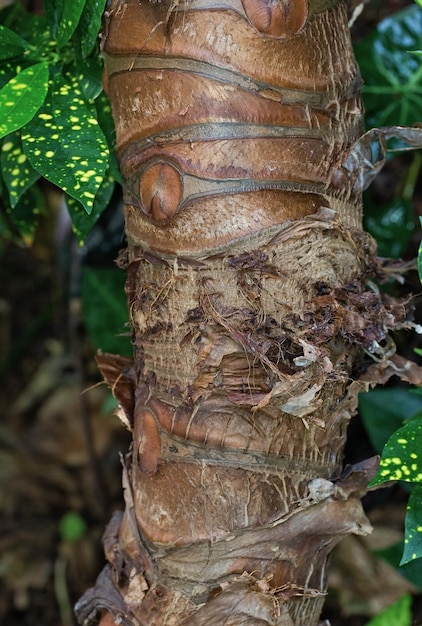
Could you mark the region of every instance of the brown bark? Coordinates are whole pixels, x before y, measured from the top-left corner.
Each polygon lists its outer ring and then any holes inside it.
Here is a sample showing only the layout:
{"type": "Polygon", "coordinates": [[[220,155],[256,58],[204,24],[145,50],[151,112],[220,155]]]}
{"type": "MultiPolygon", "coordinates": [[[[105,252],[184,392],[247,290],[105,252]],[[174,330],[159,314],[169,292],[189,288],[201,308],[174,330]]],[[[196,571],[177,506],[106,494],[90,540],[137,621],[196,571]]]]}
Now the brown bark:
{"type": "Polygon", "coordinates": [[[132,625],[314,626],[318,622],[326,588],[326,565],[329,552],[344,535],[371,531],[359,501],[374,470],[373,462],[342,470],[342,457],[348,423],[356,407],[357,393],[386,373],[392,362],[383,346],[390,328],[403,324],[402,309],[388,308],[379,294],[365,287],[369,276],[376,268],[374,243],[361,229],[361,183],[358,171],[345,160],[362,131],[362,109],[359,94],[360,79],[352,51],[344,1],[191,0],[171,3],[114,0],[108,10],[104,38],[106,80],[116,127],[116,145],[123,177],[128,252],[119,261],[128,268],[127,292],[133,332],[134,362],[109,355],[99,355],[99,366],[121,405],[120,416],[133,432],[133,448],[123,462],[126,511],[113,517],[103,541],[109,565],[77,607],[82,623],[111,622],[132,625]],[[368,368],[368,353],[376,353],[381,364],[368,368]]]}

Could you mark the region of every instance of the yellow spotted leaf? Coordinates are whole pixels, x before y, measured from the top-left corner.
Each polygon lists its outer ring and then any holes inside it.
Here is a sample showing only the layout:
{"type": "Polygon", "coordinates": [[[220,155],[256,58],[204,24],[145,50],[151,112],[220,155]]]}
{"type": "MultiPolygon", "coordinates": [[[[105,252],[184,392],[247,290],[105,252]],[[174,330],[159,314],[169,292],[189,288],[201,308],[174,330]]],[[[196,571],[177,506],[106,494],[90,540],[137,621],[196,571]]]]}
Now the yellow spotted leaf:
{"type": "Polygon", "coordinates": [[[43,106],[30,123],[25,126],[22,133],[23,149],[33,168],[82,204],[87,213],[91,212],[96,194],[103,181],[105,172],[109,161],[109,148],[103,133],[98,123],[95,104],[85,101],[79,82],[74,75],[57,73],[50,82],[49,90],[43,106]]]}
{"type": "Polygon", "coordinates": [[[369,485],[373,486],[384,482],[399,481],[422,483],[422,418],[415,418],[410,421],[393,433],[387,442],[382,453],[378,472],[369,485]]]}
{"type": "Polygon", "coordinates": [[[33,118],[44,102],[48,88],[48,65],[45,61],[24,69],[11,79],[0,91],[0,138],[10,133],[23,127],[33,118]]]}
{"type": "Polygon", "coordinates": [[[34,170],[22,148],[20,133],[17,131],[5,137],[2,145],[0,161],[2,176],[9,192],[10,203],[12,208],[16,206],[22,196],[39,178],[40,174],[34,170]]]}
{"type": "Polygon", "coordinates": [[[422,485],[417,484],[413,489],[408,501],[406,512],[405,527],[404,550],[400,565],[403,565],[422,557],[422,485]]]}
{"type": "Polygon", "coordinates": [[[76,29],[85,5],[85,0],[44,0],[44,9],[51,26],[52,35],[56,39],[58,47],[62,47],[70,38],[76,29]]]}

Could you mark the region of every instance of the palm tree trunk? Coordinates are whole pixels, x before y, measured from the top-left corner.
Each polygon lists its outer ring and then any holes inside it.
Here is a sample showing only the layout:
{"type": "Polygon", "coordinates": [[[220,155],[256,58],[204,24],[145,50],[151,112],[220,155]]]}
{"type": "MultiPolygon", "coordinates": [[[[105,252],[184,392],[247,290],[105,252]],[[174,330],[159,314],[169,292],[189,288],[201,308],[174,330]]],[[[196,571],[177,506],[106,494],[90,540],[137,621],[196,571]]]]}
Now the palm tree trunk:
{"type": "Polygon", "coordinates": [[[133,336],[134,361],[100,354],[99,366],[121,404],[120,414],[133,433],[133,448],[122,462],[126,512],[113,516],[103,541],[109,564],[77,607],[80,623],[107,623],[150,626],[257,625],[312,626],[318,623],[326,589],[326,565],[329,552],[344,535],[371,531],[360,502],[373,468],[371,462],[343,471],[342,458],[347,429],[368,364],[367,354],[381,345],[396,320],[366,283],[375,263],[375,244],[361,229],[361,186],[357,170],[345,165],[351,147],[362,133],[360,79],[352,51],[345,2],[333,0],[182,0],[169,3],[143,0],[113,1],[106,14],[104,49],[106,81],[116,127],[116,147],[122,171],[128,247],[119,262],[128,269],[127,291],[133,336]]]}

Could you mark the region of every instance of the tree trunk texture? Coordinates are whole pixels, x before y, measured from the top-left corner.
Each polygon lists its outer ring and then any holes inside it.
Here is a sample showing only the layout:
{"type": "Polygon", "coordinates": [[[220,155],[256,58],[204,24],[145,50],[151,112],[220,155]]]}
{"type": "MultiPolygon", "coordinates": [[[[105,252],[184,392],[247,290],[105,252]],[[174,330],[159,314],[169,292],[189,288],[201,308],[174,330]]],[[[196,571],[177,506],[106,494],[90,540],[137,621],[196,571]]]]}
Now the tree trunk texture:
{"type": "Polygon", "coordinates": [[[122,173],[128,247],[119,260],[128,270],[127,288],[135,360],[99,354],[99,367],[120,403],[119,416],[133,432],[133,448],[122,461],[126,511],[114,515],[104,535],[107,564],[96,584],[77,604],[79,622],[151,626],[313,626],[318,624],[326,590],[326,559],[337,542],[348,533],[366,534],[371,530],[359,501],[374,471],[374,461],[343,469],[342,457],[348,423],[357,405],[357,393],[404,364],[394,354],[388,330],[404,324],[404,308],[385,301],[375,288],[368,288],[369,277],[380,270],[373,241],[361,228],[362,177],[348,158],[363,129],[359,74],[352,51],[345,1],[328,0],[172,0],[171,4],[146,0],[112,1],[107,8],[103,37],[106,83],[116,127],[116,147],[122,173]]]}

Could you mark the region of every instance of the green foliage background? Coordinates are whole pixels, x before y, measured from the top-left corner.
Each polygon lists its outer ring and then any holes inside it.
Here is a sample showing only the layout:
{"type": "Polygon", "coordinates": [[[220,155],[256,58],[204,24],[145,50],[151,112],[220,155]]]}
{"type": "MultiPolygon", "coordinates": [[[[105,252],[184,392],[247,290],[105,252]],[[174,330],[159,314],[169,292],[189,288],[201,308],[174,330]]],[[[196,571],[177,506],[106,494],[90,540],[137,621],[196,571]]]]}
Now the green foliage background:
{"type": "MultiPolygon", "coordinates": [[[[81,245],[109,203],[120,176],[113,148],[114,128],[109,101],[102,89],[102,63],[99,47],[99,31],[106,0],[44,0],[44,15],[31,15],[17,2],[0,11],[0,193],[2,208],[0,215],[0,234],[7,238],[21,239],[31,245],[40,218],[46,213],[45,195],[39,186],[46,179],[63,191],[75,235],[81,245]]],[[[129,354],[131,350],[127,326],[127,310],[124,292],[124,275],[114,266],[107,268],[83,268],[81,288],[86,323],[94,345],[102,350],[129,354]]]]}
{"type": "Polygon", "coordinates": [[[113,127],[109,103],[102,90],[101,74],[102,70],[98,36],[105,0],[44,0],[45,15],[33,15],[26,12],[18,2],[0,11],[0,135],[3,139],[0,158],[1,170],[2,197],[9,219],[29,241],[37,223],[37,216],[44,211],[40,196],[35,193],[36,182],[41,176],[63,190],[72,216],[74,231],[82,243],[92,226],[109,202],[119,173],[114,155],[110,147],[113,143],[113,127]]]}
{"type": "MultiPolygon", "coordinates": [[[[373,446],[381,455],[380,470],[372,482],[373,487],[395,481],[403,481],[410,490],[402,545],[379,553],[418,587],[422,589],[422,393],[420,388],[391,387],[372,390],[360,397],[360,413],[373,446]]],[[[417,6],[411,6],[382,21],[370,35],[354,48],[364,81],[363,94],[368,128],[389,125],[410,126],[421,121],[422,101],[422,65],[420,56],[422,48],[422,0],[416,0],[417,6]]],[[[364,226],[376,238],[380,256],[398,258],[404,253],[415,230],[418,226],[414,218],[412,201],[416,185],[421,176],[422,155],[418,150],[413,155],[402,182],[402,194],[381,207],[372,189],[366,191],[364,226]]],[[[410,597],[405,597],[370,622],[367,626],[411,625],[410,597]]],[[[422,253],[420,247],[418,258],[419,277],[422,277],[422,253]]],[[[392,151],[388,157],[393,160],[396,154],[392,151]]]]}

